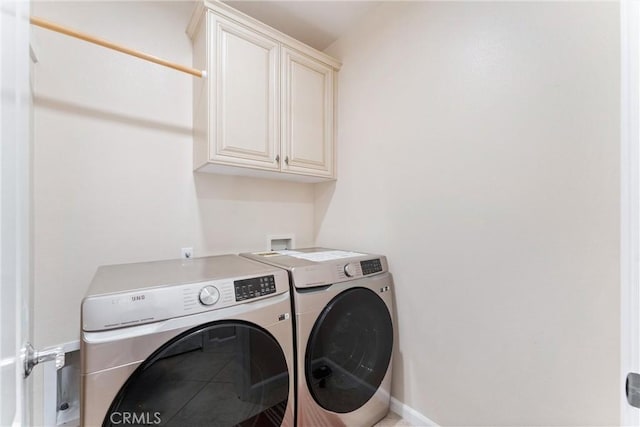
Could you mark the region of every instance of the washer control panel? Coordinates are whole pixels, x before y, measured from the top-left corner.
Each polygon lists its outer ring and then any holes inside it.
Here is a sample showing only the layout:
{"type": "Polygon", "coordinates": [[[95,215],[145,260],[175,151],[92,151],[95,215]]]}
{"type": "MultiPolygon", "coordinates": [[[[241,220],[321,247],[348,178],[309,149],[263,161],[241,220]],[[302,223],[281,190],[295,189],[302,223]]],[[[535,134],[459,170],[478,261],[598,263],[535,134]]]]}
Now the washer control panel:
{"type": "Polygon", "coordinates": [[[259,297],[275,293],[276,291],[275,277],[272,275],[268,275],[270,276],[255,277],[247,279],[239,280],[234,281],[235,297],[235,301],[242,301],[259,297]]]}
{"type": "Polygon", "coordinates": [[[216,303],[220,298],[220,293],[216,287],[212,285],[208,285],[201,289],[199,296],[199,300],[203,305],[210,306],[216,303]]]}
{"type": "Polygon", "coordinates": [[[146,324],[166,319],[216,310],[281,294],[289,290],[288,280],[286,271],[282,270],[265,275],[242,276],[168,286],[164,286],[119,293],[99,295],[84,299],[82,307],[83,331],[97,331],[146,324]]]}

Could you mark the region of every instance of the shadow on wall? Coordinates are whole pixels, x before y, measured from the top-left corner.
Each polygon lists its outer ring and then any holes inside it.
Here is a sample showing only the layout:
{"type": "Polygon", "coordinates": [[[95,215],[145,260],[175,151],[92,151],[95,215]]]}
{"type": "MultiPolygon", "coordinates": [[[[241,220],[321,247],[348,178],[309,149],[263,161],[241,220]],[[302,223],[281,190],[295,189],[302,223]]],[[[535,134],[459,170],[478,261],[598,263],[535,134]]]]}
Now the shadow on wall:
{"type": "Polygon", "coordinates": [[[87,117],[104,121],[114,122],[130,126],[137,127],[147,128],[170,133],[182,135],[191,135],[193,130],[189,127],[176,125],[164,122],[151,120],[143,117],[135,117],[128,113],[127,114],[98,109],[91,107],[47,97],[35,95],[34,102],[37,107],[63,112],[68,114],[87,117]]]}
{"type": "Polygon", "coordinates": [[[204,253],[217,253],[221,250],[228,252],[241,252],[267,249],[266,239],[268,235],[285,234],[294,234],[299,245],[309,245],[313,244],[314,190],[313,186],[302,183],[195,172],[193,178],[197,203],[197,212],[204,253]]]}
{"type": "Polygon", "coordinates": [[[283,203],[289,203],[304,200],[313,200],[313,188],[309,184],[276,180],[267,180],[260,178],[226,175],[198,172],[193,172],[194,182],[198,200],[209,199],[254,202],[283,203]]]}
{"type": "Polygon", "coordinates": [[[314,224],[314,242],[318,240],[318,235],[334,194],[336,187],[336,181],[329,181],[327,182],[319,183],[315,184],[315,201],[314,224]]]}
{"type": "Polygon", "coordinates": [[[394,276],[393,293],[393,314],[394,340],[392,366],[393,367],[392,374],[392,380],[391,391],[392,397],[403,403],[405,398],[404,389],[400,386],[405,382],[403,381],[404,375],[404,364],[403,355],[400,350],[399,331],[398,317],[397,294],[395,290],[397,287],[396,279],[394,276]]]}

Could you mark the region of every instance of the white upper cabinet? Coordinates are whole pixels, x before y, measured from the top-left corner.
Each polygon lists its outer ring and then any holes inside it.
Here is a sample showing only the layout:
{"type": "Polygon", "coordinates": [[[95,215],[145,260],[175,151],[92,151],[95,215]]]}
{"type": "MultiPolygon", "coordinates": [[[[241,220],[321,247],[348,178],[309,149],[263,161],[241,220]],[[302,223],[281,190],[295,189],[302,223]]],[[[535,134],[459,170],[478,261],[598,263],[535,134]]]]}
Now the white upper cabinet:
{"type": "Polygon", "coordinates": [[[276,120],[278,116],[279,60],[279,47],[276,42],[256,32],[238,26],[229,21],[209,13],[207,18],[214,33],[208,70],[213,70],[210,74],[212,80],[209,86],[209,97],[216,101],[211,103],[210,128],[214,137],[211,141],[210,159],[225,163],[264,167],[268,169],[280,169],[276,159],[279,154],[279,127],[276,120]]]}
{"type": "Polygon", "coordinates": [[[288,173],[312,173],[319,176],[333,177],[334,137],[333,114],[334,110],[333,83],[334,70],[329,66],[285,47],[282,50],[282,75],[281,79],[282,91],[281,99],[282,123],[282,150],[285,160],[282,170],[288,173]]]}
{"type": "Polygon", "coordinates": [[[334,109],[336,73],[340,66],[339,62],[221,3],[205,2],[197,6],[188,30],[193,42],[195,67],[208,70],[208,78],[194,80],[194,170],[200,171],[314,182],[335,178],[335,148],[334,109]]]}

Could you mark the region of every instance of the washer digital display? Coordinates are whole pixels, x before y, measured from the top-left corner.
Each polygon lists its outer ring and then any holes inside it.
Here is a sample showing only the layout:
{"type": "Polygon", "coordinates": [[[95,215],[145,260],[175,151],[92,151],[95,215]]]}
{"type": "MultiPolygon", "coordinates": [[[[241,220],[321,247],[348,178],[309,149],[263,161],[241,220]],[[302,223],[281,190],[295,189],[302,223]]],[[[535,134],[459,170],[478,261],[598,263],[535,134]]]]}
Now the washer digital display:
{"type": "Polygon", "coordinates": [[[234,281],[235,295],[235,301],[242,301],[266,295],[272,294],[276,292],[275,279],[273,275],[265,276],[234,281]]]}

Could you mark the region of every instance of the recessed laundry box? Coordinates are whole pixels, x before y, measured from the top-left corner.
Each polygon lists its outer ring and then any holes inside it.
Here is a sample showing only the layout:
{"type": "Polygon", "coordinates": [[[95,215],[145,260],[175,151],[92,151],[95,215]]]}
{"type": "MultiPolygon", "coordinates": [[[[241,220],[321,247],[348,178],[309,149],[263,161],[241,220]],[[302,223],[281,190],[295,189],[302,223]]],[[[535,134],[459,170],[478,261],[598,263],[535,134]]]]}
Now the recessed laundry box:
{"type": "Polygon", "coordinates": [[[85,426],[143,425],[190,426],[294,426],[293,344],[290,297],[287,273],[283,270],[233,255],[223,256],[100,267],[82,304],[81,371],[81,424],[85,426]]]}

